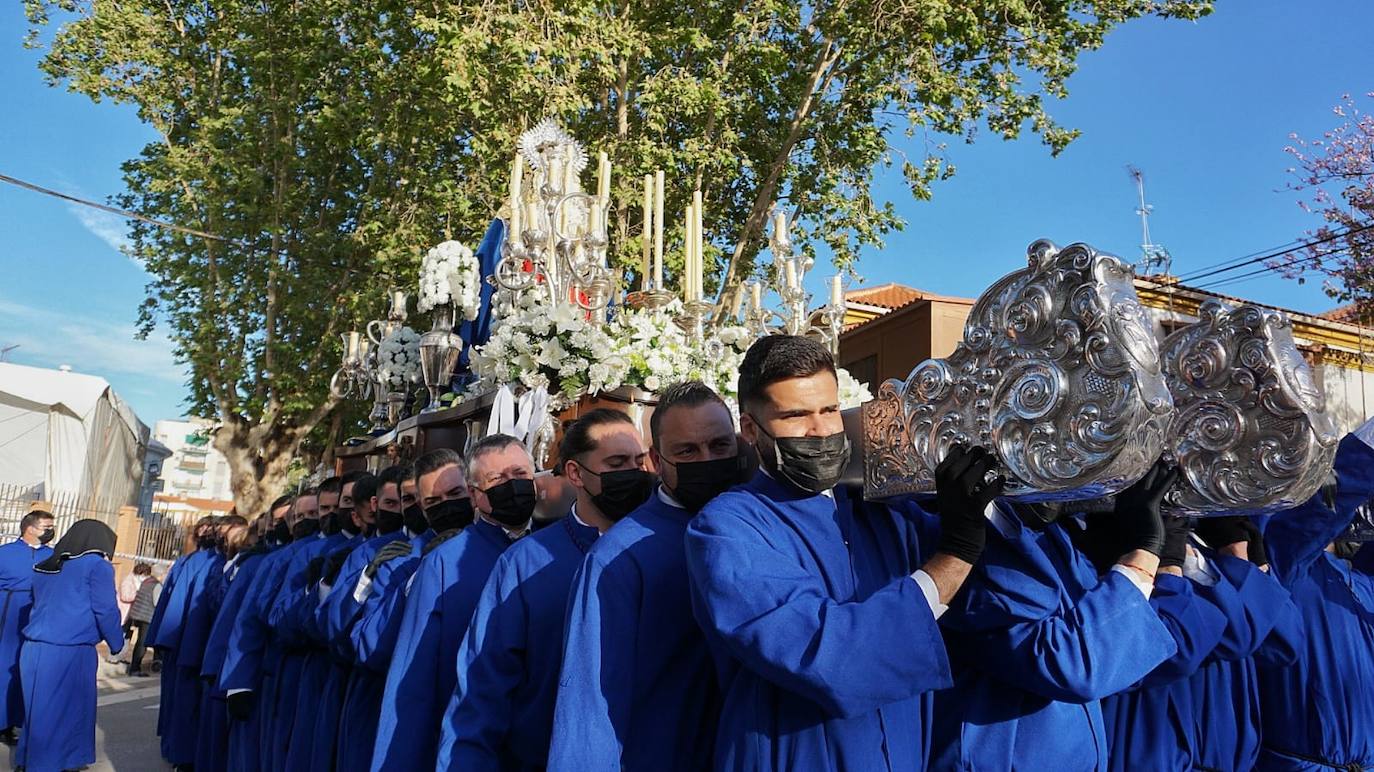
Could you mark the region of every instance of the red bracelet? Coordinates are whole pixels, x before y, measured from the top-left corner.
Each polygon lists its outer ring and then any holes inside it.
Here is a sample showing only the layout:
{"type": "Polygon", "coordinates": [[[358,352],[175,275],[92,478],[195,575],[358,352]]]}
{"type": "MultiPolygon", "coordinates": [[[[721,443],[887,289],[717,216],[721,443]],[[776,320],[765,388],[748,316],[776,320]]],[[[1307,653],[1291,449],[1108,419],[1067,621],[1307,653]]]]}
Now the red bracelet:
{"type": "Polygon", "coordinates": [[[1136,570],[1146,576],[1152,583],[1155,578],[1155,574],[1141,567],[1131,563],[1122,562],[1117,564],[1136,570]]]}

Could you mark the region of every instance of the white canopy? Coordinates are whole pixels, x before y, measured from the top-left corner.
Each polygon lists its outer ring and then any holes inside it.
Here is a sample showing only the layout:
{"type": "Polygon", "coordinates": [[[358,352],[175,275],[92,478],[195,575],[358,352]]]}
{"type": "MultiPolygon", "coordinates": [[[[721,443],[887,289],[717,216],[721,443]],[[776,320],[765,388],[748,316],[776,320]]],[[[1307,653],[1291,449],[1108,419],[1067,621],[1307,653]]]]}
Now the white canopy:
{"type": "Polygon", "coordinates": [[[150,432],[103,378],[71,372],[0,363],[0,483],[17,484],[34,490],[41,498],[70,493],[115,507],[136,502],[141,481],[143,457],[150,432]]]}

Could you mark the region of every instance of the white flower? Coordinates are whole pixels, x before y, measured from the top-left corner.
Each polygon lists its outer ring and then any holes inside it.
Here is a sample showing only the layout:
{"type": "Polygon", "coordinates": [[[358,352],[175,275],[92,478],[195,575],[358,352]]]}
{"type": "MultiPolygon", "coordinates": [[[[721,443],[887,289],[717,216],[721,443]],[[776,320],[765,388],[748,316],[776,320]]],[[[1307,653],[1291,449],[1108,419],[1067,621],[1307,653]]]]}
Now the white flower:
{"type": "Polygon", "coordinates": [[[383,339],[377,350],[378,375],[382,383],[392,390],[404,390],[408,384],[418,382],[421,376],[419,346],[419,335],[409,327],[402,327],[383,339]]]}
{"type": "Polygon", "coordinates": [[[480,264],[471,250],[459,242],[450,240],[441,243],[427,252],[422,262],[419,282],[420,294],[418,308],[422,313],[442,304],[452,303],[460,318],[471,320],[475,318],[480,307],[481,277],[480,264]]]}
{"type": "Polygon", "coordinates": [[[858,382],[845,368],[837,368],[837,379],[839,387],[839,400],[841,409],[856,407],[873,398],[867,387],[867,384],[858,382]]]}
{"type": "Polygon", "coordinates": [[[657,392],[662,386],[662,382],[658,375],[649,375],[644,379],[643,384],[645,389],[651,392],[657,392]]]}

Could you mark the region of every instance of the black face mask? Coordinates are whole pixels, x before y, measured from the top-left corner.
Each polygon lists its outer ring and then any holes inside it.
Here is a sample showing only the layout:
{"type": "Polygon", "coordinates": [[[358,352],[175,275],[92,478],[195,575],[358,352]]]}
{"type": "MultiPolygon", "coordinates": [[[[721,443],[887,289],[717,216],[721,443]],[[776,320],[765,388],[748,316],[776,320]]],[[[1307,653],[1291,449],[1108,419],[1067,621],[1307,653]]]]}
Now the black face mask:
{"type": "Polygon", "coordinates": [[[40,544],[47,544],[53,541],[55,534],[55,527],[48,527],[43,530],[39,537],[40,544]]]}
{"type": "Polygon", "coordinates": [[[489,516],[500,524],[509,528],[522,527],[530,521],[537,503],[537,493],[533,479],[513,478],[484,490],[492,509],[489,516]]]}
{"type": "Polygon", "coordinates": [[[292,539],[292,534],[291,529],[284,519],[277,522],[270,533],[270,537],[278,544],[288,544],[292,539]]]}
{"type": "Polygon", "coordinates": [[[700,511],[709,501],[743,480],[748,460],[741,454],[731,457],[705,461],[673,463],[665,459],[664,463],[673,467],[676,473],[676,485],[670,491],[673,497],[689,511],[694,513],[700,511]]]}
{"type": "Polygon", "coordinates": [[[320,523],[318,519],[308,519],[297,522],[291,529],[293,540],[299,540],[313,536],[320,532],[320,523]]]}
{"type": "Polygon", "coordinates": [[[337,522],[337,531],[347,534],[357,535],[360,532],[354,521],[353,515],[355,511],[351,508],[346,509],[337,509],[334,514],[337,522]]]}
{"type": "Polygon", "coordinates": [[[341,530],[340,521],[338,517],[338,510],[320,517],[320,530],[327,536],[331,536],[338,533],[341,530]]]}
{"type": "Polygon", "coordinates": [[[461,498],[442,501],[430,507],[426,511],[430,526],[438,533],[462,529],[473,523],[473,508],[470,498],[461,498]]]}
{"type": "Polygon", "coordinates": [[[413,534],[417,535],[425,532],[430,527],[424,511],[418,503],[415,503],[405,509],[403,514],[404,520],[404,526],[413,534]]]}
{"type": "Polygon", "coordinates": [[[1064,511],[1064,507],[1057,502],[1041,502],[1017,504],[1014,509],[1023,525],[1035,531],[1042,531],[1060,518],[1064,511]]]}
{"type": "Polygon", "coordinates": [[[1333,552],[1335,556],[1343,560],[1349,561],[1353,559],[1363,546],[1362,542],[1347,540],[1339,540],[1334,542],[1333,552]]]}
{"type": "Polygon", "coordinates": [[[755,418],[760,434],[772,441],[772,453],[760,452],[763,463],[772,473],[802,491],[813,494],[819,494],[834,487],[839,481],[850,459],[851,447],[847,434],[841,432],[823,437],[791,437],[775,438],[762,429],[762,423],[755,418]]]}
{"type": "Polygon", "coordinates": [[[389,534],[398,530],[403,527],[405,519],[403,512],[390,510],[379,509],[376,513],[376,531],[381,534],[389,534]]]}
{"type": "Polygon", "coordinates": [[[646,502],[653,491],[657,478],[649,472],[637,468],[604,472],[599,474],[582,467],[585,472],[599,478],[601,483],[601,492],[590,496],[592,501],[606,518],[612,521],[619,521],[646,502]]]}

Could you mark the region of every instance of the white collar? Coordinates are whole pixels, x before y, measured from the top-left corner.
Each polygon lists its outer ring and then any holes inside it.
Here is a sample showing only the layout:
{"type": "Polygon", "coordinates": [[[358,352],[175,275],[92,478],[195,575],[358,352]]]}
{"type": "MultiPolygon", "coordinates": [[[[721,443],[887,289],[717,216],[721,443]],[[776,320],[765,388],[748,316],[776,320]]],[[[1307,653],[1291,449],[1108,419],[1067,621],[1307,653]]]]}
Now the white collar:
{"type": "Polygon", "coordinates": [[[669,493],[664,485],[660,483],[656,491],[657,497],[662,503],[675,508],[685,510],[685,506],[669,493]]]}
{"type": "Polygon", "coordinates": [[[509,528],[491,519],[484,513],[479,512],[478,515],[483,521],[500,529],[504,532],[510,541],[515,541],[530,533],[532,529],[533,518],[521,527],[517,528],[509,528]]]}
{"type": "Polygon", "coordinates": [[[578,514],[576,501],[574,502],[570,510],[570,513],[576,522],[581,526],[600,531],[596,527],[582,520],[578,514]]]}

